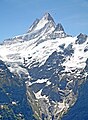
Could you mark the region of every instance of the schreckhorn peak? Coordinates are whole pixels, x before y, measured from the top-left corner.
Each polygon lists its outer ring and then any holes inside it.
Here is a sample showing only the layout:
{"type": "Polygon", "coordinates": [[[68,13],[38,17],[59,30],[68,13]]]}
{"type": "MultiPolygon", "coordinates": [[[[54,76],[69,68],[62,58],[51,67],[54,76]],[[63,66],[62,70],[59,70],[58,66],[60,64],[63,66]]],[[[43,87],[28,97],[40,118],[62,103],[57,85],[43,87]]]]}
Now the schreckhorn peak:
{"type": "Polygon", "coordinates": [[[0,45],[0,101],[0,118],[4,120],[14,120],[18,119],[18,120],[22,119],[27,120],[61,120],[64,114],[68,112],[68,109],[74,105],[78,97],[78,91],[79,87],[84,81],[88,80],[88,36],[81,34],[79,36],[73,37],[66,34],[63,27],[60,22],[57,26],[53,20],[53,19],[49,13],[47,13],[40,19],[38,19],[33,23],[28,32],[22,35],[16,36],[15,37],[8,40],[4,41],[2,45],[0,45]]]}

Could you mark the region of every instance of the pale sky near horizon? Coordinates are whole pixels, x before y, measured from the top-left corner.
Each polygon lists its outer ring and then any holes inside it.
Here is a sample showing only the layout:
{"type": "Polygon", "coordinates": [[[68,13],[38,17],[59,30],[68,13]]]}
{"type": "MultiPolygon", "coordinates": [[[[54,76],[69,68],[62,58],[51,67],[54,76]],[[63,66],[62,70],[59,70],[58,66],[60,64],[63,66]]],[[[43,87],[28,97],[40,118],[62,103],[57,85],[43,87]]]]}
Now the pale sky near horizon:
{"type": "Polygon", "coordinates": [[[63,26],[66,32],[66,33],[70,34],[74,36],[80,34],[78,33],[83,33],[88,35],[88,0],[0,0],[0,41],[2,41],[5,39],[13,37],[17,35],[25,33],[31,25],[34,22],[36,18],[40,18],[47,12],[49,12],[54,19],[56,23],[61,23],[63,26]]]}

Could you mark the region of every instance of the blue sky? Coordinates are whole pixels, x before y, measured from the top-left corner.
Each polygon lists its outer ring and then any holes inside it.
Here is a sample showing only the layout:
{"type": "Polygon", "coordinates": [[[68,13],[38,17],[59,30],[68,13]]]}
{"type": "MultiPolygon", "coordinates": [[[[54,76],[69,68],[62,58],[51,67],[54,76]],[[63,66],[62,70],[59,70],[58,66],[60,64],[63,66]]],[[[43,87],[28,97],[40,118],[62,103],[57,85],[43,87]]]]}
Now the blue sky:
{"type": "Polygon", "coordinates": [[[81,32],[87,34],[88,36],[88,0],[0,0],[0,41],[4,41],[3,40],[8,38],[13,37],[16,35],[22,34],[25,33],[36,18],[40,18],[45,14],[43,13],[49,12],[54,19],[56,23],[62,23],[62,24],[64,28],[67,33],[73,35],[73,36],[77,35],[81,32]]]}

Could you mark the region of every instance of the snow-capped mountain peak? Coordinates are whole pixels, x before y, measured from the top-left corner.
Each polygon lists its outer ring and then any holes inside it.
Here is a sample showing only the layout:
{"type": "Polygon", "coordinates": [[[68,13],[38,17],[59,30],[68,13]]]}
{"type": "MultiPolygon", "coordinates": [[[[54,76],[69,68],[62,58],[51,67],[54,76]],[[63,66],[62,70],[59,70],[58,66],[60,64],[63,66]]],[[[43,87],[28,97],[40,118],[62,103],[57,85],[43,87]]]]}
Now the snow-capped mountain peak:
{"type": "Polygon", "coordinates": [[[50,120],[54,119],[56,120],[60,120],[64,113],[68,111],[69,107],[73,105],[76,102],[78,90],[79,85],[83,83],[83,81],[87,79],[88,77],[88,36],[82,33],[75,37],[70,36],[66,34],[63,27],[60,23],[56,25],[53,19],[49,13],[46,13],[40,20],[38,19],[35,21],[29,29],[28,32],[22,35],[18,36],[15,37],[5,41],[1,46],[0,44],[0,57],[2,61],[4,61],[11,73],[15,74],[20,79],[24,81],[24,77],[26,79],[24,84],[26,84],[26,91],[25,95],[27,95],[28,101],[32,107],[34,113],[37,120],[42,120],[42,115],[43,113],[45,119],[50,120]]]}
{"type": "Polygon", "coordinates": [[[55,28],[55,23],[53,19],[49,13],[45,13],[45,15],[39,20],[38,20],[34,23],[37,23],[32,25],[36,25],[34,31],[40,30],[44,28],[46,25],[46,24],[51,23],[52,23],[55,28]]]}
{"type": "Polygon", "coordinates": [[[36,19],[30,27],[29,26],[28,32],[22,35],[17,36],[13,38],[5,40],[4,43],[5,44],[12,44],[18,42],[22,42],[37,38],[36,40],[38,41],[39,39],[39,42],[41,37],[43,41],[43,39],[49,40],[48,39],[62,38],[67,36],[67,34],[65,32],[63,27],[60,23],[56,25],[56,24],[53,19],[49,13],[45,13],[43,17],[40,19],[36,19]]]}

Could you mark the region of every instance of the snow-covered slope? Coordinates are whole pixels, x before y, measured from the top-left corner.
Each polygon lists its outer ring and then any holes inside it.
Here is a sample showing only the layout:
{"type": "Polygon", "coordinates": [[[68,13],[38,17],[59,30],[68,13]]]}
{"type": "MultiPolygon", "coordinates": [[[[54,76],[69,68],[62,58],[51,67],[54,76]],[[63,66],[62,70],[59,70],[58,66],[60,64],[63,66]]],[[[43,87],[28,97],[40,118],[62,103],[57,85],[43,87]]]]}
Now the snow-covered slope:
{"type": "Polygon", "coordinates": [[[53,19],[49,13],[46,13],[40,20],[38,19],[35,21],[29,29],[28,32],[22,35],[17,36],[13,38],[5,40],[1,46],[0,44],[0,59],[4,61],[8,66],[9,70],[14,73],[17,73],[19,77],[22,77],[22,73],[27,75],[27,81],[25,82],[27,89],[27,94],[28,100],[30,103],[35,114],[36,119],[41,120],[43,116],[46,120],[56,119],[54,120],[59,120],[65,112],[67,112],[68,108],[74,104],[77,98],[77,94],[79,85],[87,78],[88,74],[88,43],[88,36],[84,34],[80,33],[77,37],[73,37],[65,33],[63,26],[60,23],[56,25],[53,19]]]}

